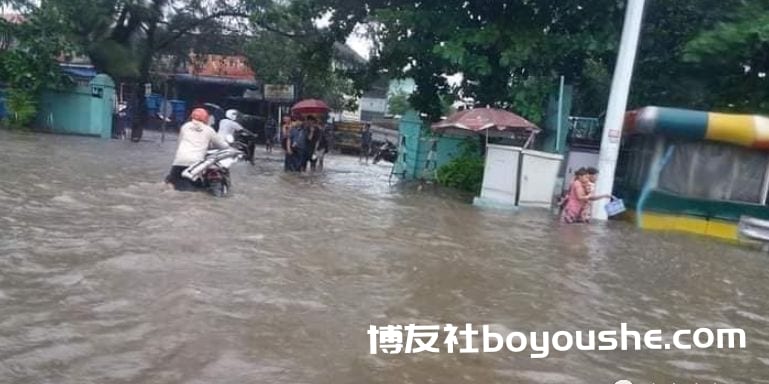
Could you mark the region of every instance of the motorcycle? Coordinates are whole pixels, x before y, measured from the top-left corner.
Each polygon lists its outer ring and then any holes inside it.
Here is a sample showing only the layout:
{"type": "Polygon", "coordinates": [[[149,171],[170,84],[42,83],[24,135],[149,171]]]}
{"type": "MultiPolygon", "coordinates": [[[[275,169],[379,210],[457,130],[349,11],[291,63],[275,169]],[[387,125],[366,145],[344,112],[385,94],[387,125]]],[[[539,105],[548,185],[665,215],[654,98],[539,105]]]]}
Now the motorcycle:
{"type": "Polygon", "coordinates": [[[245,155],[242,151],[235,148],[227,148],[229,149],[214,150],[208,151],[205,159],[197,163],[192,165],[182,172],[182,176],[192,181],[216,197],[225,197],[229,195],[231,183],[229,168],[234,164],[244,159],[245,155]]]}
{"type": "Polygon", "coordinates": [[[392,163],[396,162],[398,150],[394,143],[393,143],[388,140],[378,147],[373,158],[373,164],[376,164],[382,160],[392,163]]]}
{"type": "Polygon", "coordinates": [[[245,159],[254,164],[254,151],[256,144],[256,140],[258,135],[246,129],[245,129],[234,132],[236,133],[232,136],[228,136],[226,140],[232,147],[237,149],[241,151],[245,154],[245,159]]]}

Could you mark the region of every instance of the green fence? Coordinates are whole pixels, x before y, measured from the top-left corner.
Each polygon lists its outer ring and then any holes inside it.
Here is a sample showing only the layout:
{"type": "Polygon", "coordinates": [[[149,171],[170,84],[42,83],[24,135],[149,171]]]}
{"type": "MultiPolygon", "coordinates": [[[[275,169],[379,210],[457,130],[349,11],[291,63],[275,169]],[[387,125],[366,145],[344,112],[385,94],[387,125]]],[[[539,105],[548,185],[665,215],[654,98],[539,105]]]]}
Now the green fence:
{"type": "Polygon", "coordinates": [[[444,135],[432,135],[427,125],[419,117],[416,112],[411,111],[402,117],[399,127],[400,140],[398,158],[394,165],[393,173],[405,180],[435,180],[437,169],[461,155],[462,151],[462,144],[468,137],[444,135]]]}

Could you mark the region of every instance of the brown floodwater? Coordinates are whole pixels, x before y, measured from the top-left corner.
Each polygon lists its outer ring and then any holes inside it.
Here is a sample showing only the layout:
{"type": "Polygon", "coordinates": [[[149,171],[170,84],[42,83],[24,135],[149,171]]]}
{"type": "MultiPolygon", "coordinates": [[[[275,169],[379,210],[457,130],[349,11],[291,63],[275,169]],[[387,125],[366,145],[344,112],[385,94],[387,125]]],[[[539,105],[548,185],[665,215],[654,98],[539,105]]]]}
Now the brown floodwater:
{"type": "Polygon", "coordinates": [[[388,186],[388,165],[360,165],[356,158],[333,156],[323,174],[301,177],[283,174],[280,157],[259,152],[256,167],[241,163],[233,169],[233,196],[220,200],[204,194],[167,191],[161,183],[171,161],[176,143],[104,141],[93,138],[0,132],[0,383],[23,383],[611,383],[624,378],[636,383],[769,383],[769,257],[763,253],[697,237],[639,231],[627,223],[563,226],[546,210],[503,212],[477,208],[443,191],[388,186]],[[740,350],[553,352],[545,359],[531,359],[527,353],[370,355],[368,329],[370,324],[492,324],[497,331],[616,330],[623,321],[634,329],[744,328],[748,347],[740,350]]]}

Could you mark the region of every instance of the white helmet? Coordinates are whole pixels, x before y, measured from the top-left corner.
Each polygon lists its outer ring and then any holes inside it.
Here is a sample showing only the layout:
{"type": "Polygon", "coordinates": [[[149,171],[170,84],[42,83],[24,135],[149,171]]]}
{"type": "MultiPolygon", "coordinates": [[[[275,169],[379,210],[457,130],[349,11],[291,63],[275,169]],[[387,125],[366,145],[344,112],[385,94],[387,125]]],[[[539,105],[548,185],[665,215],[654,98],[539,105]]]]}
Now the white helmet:
{"type": "Polygon", "coordinates": [[[228,119],[232,120],[236,120],[239,114],[239,111],[235,109],[230,109],[225,112],[225,117],[228,119]]]}

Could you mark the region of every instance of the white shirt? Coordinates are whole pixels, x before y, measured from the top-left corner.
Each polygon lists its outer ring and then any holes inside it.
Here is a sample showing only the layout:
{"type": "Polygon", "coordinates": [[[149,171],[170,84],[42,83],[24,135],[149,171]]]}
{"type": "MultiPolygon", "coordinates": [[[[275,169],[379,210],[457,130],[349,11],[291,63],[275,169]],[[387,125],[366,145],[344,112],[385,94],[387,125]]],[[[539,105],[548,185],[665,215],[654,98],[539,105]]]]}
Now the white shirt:
{"type": "Polygon", "coordinates": [[[179,143],[175,157],[172,166],[189,166],[205,159],[206,153],[211,145],[216,148],[224,149],[229,147],[226,141],[219,137],[211,127],[203,123],[195,121],[191,121],[186,123],[181,127],[178,139],[179,143]]]}
{"type": "Polygon", "coordinates": [[[242,125],[241,125],[235,121],[228,119],[224,119],[220,121],[219,129],[218,133],[220,137],[226,141],[229,135],[234,135],[235,132],[244,129],[242,125]]]}

